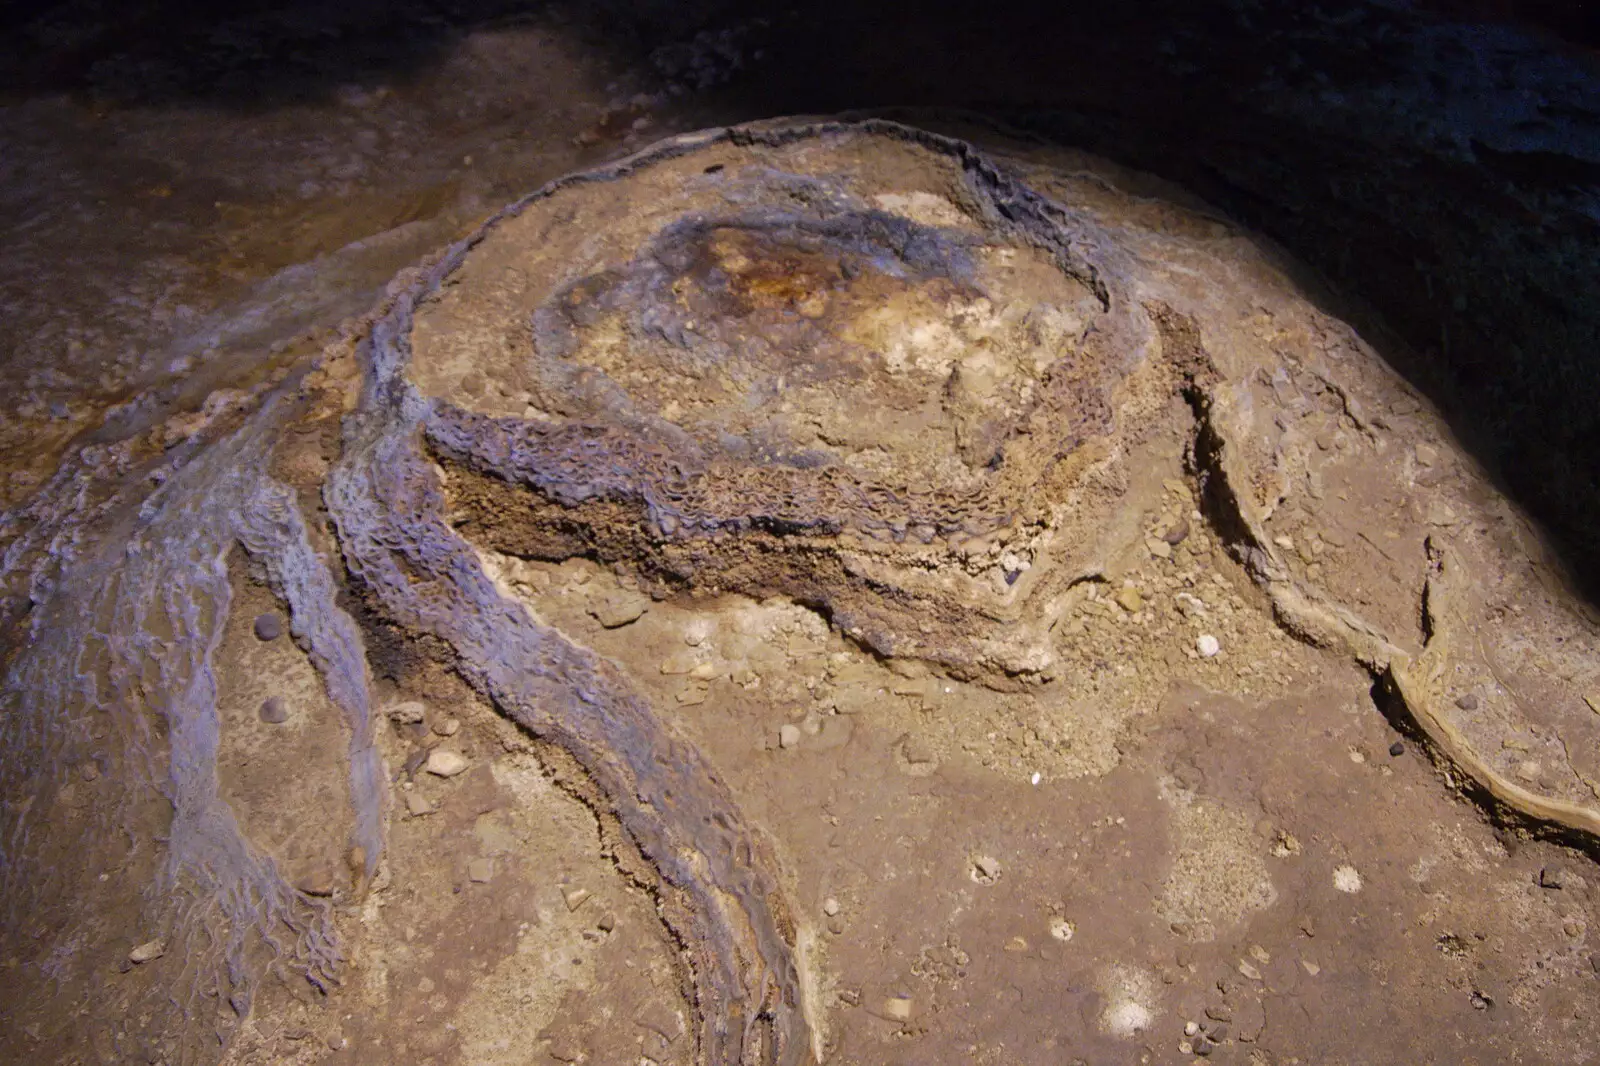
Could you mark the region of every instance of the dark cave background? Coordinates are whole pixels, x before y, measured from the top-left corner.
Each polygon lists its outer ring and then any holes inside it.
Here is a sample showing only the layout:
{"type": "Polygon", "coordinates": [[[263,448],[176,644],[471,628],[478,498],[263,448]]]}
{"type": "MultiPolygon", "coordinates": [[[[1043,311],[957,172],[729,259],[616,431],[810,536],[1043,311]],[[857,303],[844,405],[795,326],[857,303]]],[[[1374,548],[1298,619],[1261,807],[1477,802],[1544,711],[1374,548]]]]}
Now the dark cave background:
{"type": "Polygon", "coordinates": [[[533,18],[560,22],[584,42],[716,103],[719,113],[741,118],[893,107],[963,109],[1151,173],[1184,187],[1277,242],[1314,273],[1305,280],[1443,412],[1461,441],[1548,533],[1552,559],[1591,601],[1600,601],[1600,11],[1579,2],[1340,0],[1157,0],[1116,4],[851,3],[819,0],[772,6],[735,0],[620,2],[484,0],[270,4],[92,0],[37,4],[0,3],[0,103],[63,92],[129,107],[201,102],[245,111],[318,100],[346,85],[404,82],[426,68],[469,31],[533,18]]]}

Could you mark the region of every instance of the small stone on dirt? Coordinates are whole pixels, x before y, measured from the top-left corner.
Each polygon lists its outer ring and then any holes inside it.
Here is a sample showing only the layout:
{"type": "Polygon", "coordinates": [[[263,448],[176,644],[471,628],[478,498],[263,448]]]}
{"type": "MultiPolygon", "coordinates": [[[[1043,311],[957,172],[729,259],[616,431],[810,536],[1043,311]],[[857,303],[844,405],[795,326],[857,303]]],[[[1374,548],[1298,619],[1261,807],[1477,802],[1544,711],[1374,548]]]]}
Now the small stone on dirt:
{"type": "Polygon", "coordinates": [[[408,813],[414,817],[418,817],[433,813],[435,809],[428,799],[416,791],[405,792],[405,803],[408,813]]]}
{"type": "Polygon", "coordinates": [[[1348,894],[1354,894],[1360,892],[1362,888],[1362,880],[1358,871],[1352,866],[1346,864],[1336,867],[1333,873],[1333,884],[1338,891],[1348,894]]]}
{"type": "Polygon", "coordinates": [[[492,858],[480,857],[470,861],[468,865],[468,875],[470,880],[476,883],[487,883],[492,880],[494,871],[492,858]]]}
{"type": "Polygon", "coordinates": [[[799,726],[792,723],[782,725],[779,731],[779,745],[785,749],[794,748],[800,743],[802,736],[799,726]]]}
{"type": "Polygon", "coordinates": [[[1564,871],[1558,867],[1545,867],[1540,870],[1537,879],[1537,884],[1547,889],[1560,890],[1564,887],[1565,877],[1564,871]]]}
{"type": "Polygon", "coordinates": [[[287,721],[289,717],[289,713],[286,703],[281,697],[273,696],[263,701],[258,710],[258,716],[261,721],[268,724],[281,724],[287,721]]]}
{"type": "Polygon", "coordinates": [[[882,1007],[882,1013],[885,1018],[899,1022],[904,1022],[909,1020],[912,1014],[912,1002],[909,996],[898,995],[885,998],[882,1007]]]}
{"type": "Polygon", "coordinates": [[[1219,654],[1221,649],[1219,640],[1211,634],[1203,634],[1196,640],[1196,650],[1203,658],[1211,658],[1219,654]]]}
{"type": "Polygon", "coordinates": [[[1469,711],[1476,710],[1479,705],[1478,697],[1472,693],[1466,693],[1456,699],[1455,703],[1458,708],[1465,711],[1469,711]]]}
{"type": "Polygon", "coordinates": [[[973,859],[972,866],[973,879],[982,883],[992,883],[999,878],[1001,870],[999,862],[995,858],[988,856],[978,856],[973,859]]]}
{"type": "Polygon", "coordinates": [[[336,887],[337,875],[331,862],[319,862],[295,880],[294,887],[305,895],[317,897],[327,897],[332,895],[336,887]]]}
{"type": "Polygon", "coordinates": [[[416,701],[407,701],[391,705],[387,711],[389,718],[397,724],[414,724],[423,722],[426,717],[426,708],[423,703],[416,701]]]}
{"type": "Polygon", "coordinates": [[[672,676],[689,674],[702,660],[699,654],[687,649],[672,653],[661,662],[659,669],[663,675],[672,676]]]}
{"type": "Polygon", "coordinates": [[[1397,741],[1390,745],[1389,750],[1390,757],[1399,757],[1403,755],[1405,751],[1404,743],[1397,741]]]}
{"type": "Polygon", "coordinates": [[[1138,613],[1142,608],[1144,604],[1142,595],[1136,587],[1129,585],[1122,588],[1117,592],[1114,598],[1121,607],[1130,613],[1138,613]]]}
{"type": "Polygon", "coordinates": [[[829,897],[823,901],[822,909],[824,914],[831,917],[839,914],[841,908],[838,900],[832,897],[829,897]]]}
{"type": "Polygon", "coordinates": [[[434,733],[442,737],[452,737],[460,730],[460,723],[459,719],[452,717],[435,722],[431,728],[434,733]]]}
{"type": "Polygon", "coordinates": [[[587,889],[579,887],[570,887],[563,890],[563,898],[569,912],[574,912],[584,905],[591,897],[592,893],[587,889]]]}
{"type": "Polygon", "coordinates": [[[931,745],[925,738],[913,734],[907,736],[903,741],[901,747],[902,754],[908,763],[921,765],[933,763],[936,757],[931,745]]]}
{"type": "Polygon", "coordinates": [[[427,772],[445,778],[456,776],[466,770],[469,765],[468,760],[459,753],[442,748],[435,748],[429,753],[425,765],[427,772]]]}
{"type": "Polygon", "coordinates": [[[628,625],[638,620],[648,609],[650,600],[640,593],[619,592],[605,596],[589,608],[589,612],[605,629],[613,629],[628,625]]]}
{"type": "Polygon", "coordinates": [[[1180,518],[1162,534],[1162,540],[1169,545],[1175,546],[1183,542],[1188,536],[1190,532],[1190,527],[1187,520],[1180,518]]]}
{"type": "Polygon", "coordinates": [[[268,642],[275,640],[282,635],[283,628],[281,616],[274,612],[267,612],[257,616],[253,623],[253,631],[258,640],[268,642]]]}
{"type": "Polygon", "coordinates": [[[130,952],[128,957],[131,962],[139,964],[155,960],[163,956],[165,952],[165,940],[157,939],[136,946],[130,952]]]}

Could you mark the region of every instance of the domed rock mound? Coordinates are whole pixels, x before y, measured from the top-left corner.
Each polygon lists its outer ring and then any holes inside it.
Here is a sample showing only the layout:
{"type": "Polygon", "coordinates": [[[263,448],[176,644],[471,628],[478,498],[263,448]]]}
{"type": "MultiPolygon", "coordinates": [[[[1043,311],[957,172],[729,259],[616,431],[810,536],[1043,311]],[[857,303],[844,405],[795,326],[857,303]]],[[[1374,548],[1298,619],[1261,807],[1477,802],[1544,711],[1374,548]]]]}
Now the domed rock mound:
{"type": "MultiPolygon", "coordinates": [[[[305,1027],[259,1024],[274,1012],[310,1017],[291,997],[260,1006],[268,972],[342,999],[346,1027],[320,1040],[366,1061],[964,1062],[980,1044],[1123,1058],[1165,1012],[1211,1004],[1188,1049],[1263,1039],[1247,1018],[1293,983],[1345,965],[1309,999],[1334,1022],[1377,1001],[1433,1012],[1480,978],[1390,959],[1381,996],[1362,981],[1379,934],[1340,907],[1360,893],[1394,936],[1446,916],[1465,928],[1498,912],[1470,882],[1515,864],[1482,822],[1435,831],[1452,809],[1425,769],[1375,771],[1368,750],[1406,751],[1396,728],[1506,824],[1593,850],[1600,663],[1594,632],[1521,525],[1438,421],[1348,326],[1316,307],[1265,251],[1203,210],[1130,193],[1105,165],[1014,142],[988,156],[962,141],[880,120],[722,128],[669,141],[607,168],[556,182],[392,284],[384,305],[250,393],[221,396],[179,433],[155,432],[79,459],[8,542],[6,615],[22,633],[9,662],[1,874],[12,909],[32,908],[31,942],[48,948],[20,970],[97,997],[103,970],[91,961],[110,944],[125,962],[117,1054],[310,1060],[305,1027]],[[1406,890],[1453,877],[1422,913],[1406,890]],[[61,859],[61,831],[88,843],[75,866],[61,859]],[[1422,855],[1390,878],[1396,848],[1422,855]]],[[[1405,1061],[1421,1048],[1406,1025],[1374,1025],[1374,1057],[1405,1061]]],[[[1312,1055],[1321,1022],[1273,1033],[1281,1054],[1312,1055]]]]}

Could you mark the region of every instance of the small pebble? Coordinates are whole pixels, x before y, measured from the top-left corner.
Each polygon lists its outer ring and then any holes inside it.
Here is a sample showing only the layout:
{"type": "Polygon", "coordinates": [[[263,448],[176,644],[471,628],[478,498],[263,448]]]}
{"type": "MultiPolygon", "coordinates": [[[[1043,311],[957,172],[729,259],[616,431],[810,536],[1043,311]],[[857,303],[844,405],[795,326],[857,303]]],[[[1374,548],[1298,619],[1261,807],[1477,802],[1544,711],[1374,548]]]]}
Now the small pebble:
{"type": "Polygon", "coordinates": [[[916,765],[925,765],[935,762],[936,756],[930,743],[924,738],[914,734],[906,737],[903,741],[901,747],[902,754],[907,762],[916,765]]]}
{"type": "Polygon", "coordinates": [[[989,856],[979,856],[973,859],[973,869],[974,879],[991,882],[999,878],[1000,872],[1000,865],[997,860],[989,856]]]}
{"type": "Polygon", "coordinates": [[[822,907],[824,914],[831,917],[839,914],[841,908],[837,899],[830,897],[823,902],[822,907]]]}
{"type": "Polygon", "coordinates": [[[637,620],[647,611],[649,604],[648,598],[636,592],[622,592],[606,596],[601,601],[590,608],[590,612],[604,628],[613,629],[628,625],[637,620]]]}
{"type": "Polygon", "coordinates": [[[1338,891],[1349,894],[1354,894],[1360,892],[1362,888],[1362,880],[1357,870],[1352,866],[1346,864],[1336,867],[1333,873],[1333,880],[1334,886],[1338,891]]]}
{"type": "Polygon", "coordinates": [[[1221,650],[1220,643],[1216,637],[1210,634],[1203,634],[1196,640],[1196,649],[1203,658],[1214,658],[1221,650]]]}
{"type": "Polygon", "coordinates": [[[593,895],[587,889],[579,887],[563,889],[563,898],[569,912],[575,912],[593,895]]]}
{"type": "Polygon", "coordinates": [[[254,634],[260,641],[269,642],[277,639],[282,633],[282,619],[276,612],[269,612],[258,615],[255,619],[253,625],[254,634]]]}
{"type": "Polygon", "coordinates": [[[418,817],[433,813],[435,809],[428,799],[415,791],[405,792],[405,803],[408,813],[414,817],[418,817]]]}
{"type": "Polygon", "coordinates": [[[320,861],[300,876],[294,883],[295,888],[308,896],[325,897],[333,895],[338,877],[332,863],[325,861],[320,861]]]}
{"type": "Polygon", "coordinates": [[[1118,604],[1131,614],[1139,612],[1143,606],[1143,597],[1139,590],[1132,586],[1125,586],[1116,593],[1114,598],[1118,604]]]}
{"type": "Polygon", "coordinates": [[[487,857],[480,857],[470,861],[468,865],[468,875],[470,880],[476,883],[487,883],[493,879],[493,860],[487,857]]]}
{"type": "Polygon", "coordinates": [[[435,748],[429,753],[424,767],[429,773],[446,778],[456,776],[468,768],[469,761],[459,753],[441,748],[435,748]]]}
{"type": "Polygon", "coordinates": [[[883,1016],[893,1021],[903,1022],[908,1021],[912,1014],[912,1002],[910,997],[902,995],[887,997],[883,1003],[882,1010],[883,1016]]]}
{"type": "Polygon", "coordinates": [[[139,945],[132,949],[128,957],[131,962],[140,964],[157,959],[163,956],[165,952],[165,942],[161,939],[155,939],[139,945]]]}
{"type": "Polygon", "coordinates": [[[1397,741],[1390,745],[1389,750],[1390,757],[1399,757],[1403,755],[1405,751],[1404,743],[1397,741]]]}
{"type": "Polygon", "coordinates": [[[787,749],[795,747],[800,743],[802,736],[799,726],[792,723],[782,725],[779,731],[779,743],[781,748],[787,749]]]}
{"type": "Polygon", "coordinates": [[[1200,1031],[1200,1027],[1198,1023],[1192,1020],[1185,1023],[1184,1028],[1184,1034],[1191,1037],[1196,1035],[1200,1031]]]}
{"type": "Polygon", "coordinates": [[[1179,544],[1189,536],[1190,528],[1187,520],[1181,518],[1163,534],[1162,538],[1167,544],[1175,546],[1179,544]]]}
{"type": "Polygon", "coordinates": [[[1458,708],[1465,711],[1469,711],[1476,710],[1479,705],[1478,697],[1472,693],[1467,693],[1457,698],[1455,703],[1458,708]]]}
{"type": "Polygon", "coordinates": [[[459,719],[452,717],[435,722],[431,728],[434,733],[442,737],[452,737],[460,730],[460,723],[459,719]]]}
{"type": "Polygon", "coordinates": [[[426,708],[424,704],[417,701],[406,701],[391,705],[387,710],[388,717],[397,724],[412,724],[424,722],[426,715],[426,708]]]}
{"type": "Polygon", "coordinates": [[[258,710],[258,717],[262,722],[270,724],[281,724],[287,721],[289,717],[289,710],[281,697],[273,696],[263,701],[258,710]]]}

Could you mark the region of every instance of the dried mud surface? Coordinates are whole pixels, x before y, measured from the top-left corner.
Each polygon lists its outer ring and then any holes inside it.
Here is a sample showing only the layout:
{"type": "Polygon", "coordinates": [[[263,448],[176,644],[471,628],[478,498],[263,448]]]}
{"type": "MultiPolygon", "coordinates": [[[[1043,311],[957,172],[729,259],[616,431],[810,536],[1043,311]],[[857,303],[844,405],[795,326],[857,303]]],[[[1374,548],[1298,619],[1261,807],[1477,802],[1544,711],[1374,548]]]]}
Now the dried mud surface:
{"type": "Polygon", "coordinates": [[[865,120],[759,124],[684,135],[541,189],[396,279],[375,309],[184,422],[110,447],[81,489],[38,496],[39,523],[7,560],[37,592],[13,661],[4,742],[49,751],[56,780],[5,768],[7,895],[49,954],[7,947],[5,1044],[20,1060],[273,1063],[726,1063],[1583,1061],[1595,1039],[1600,680],[1595,628],[1544,562],[1524,522],[1357,332],[1320,310],[1257,238],[1092,158],[975,129],[865,120]],[[125,856],[71,865],[61,840],[125,839],[125,856]]]}

